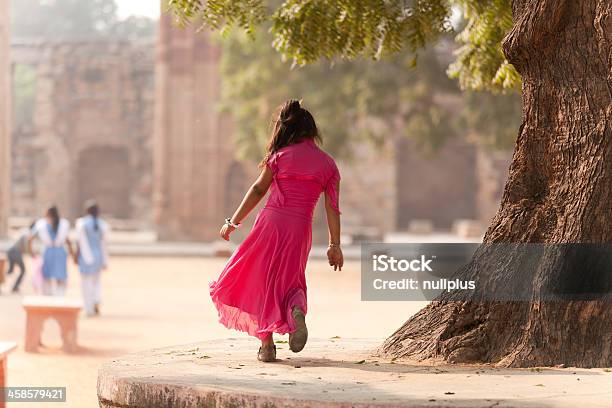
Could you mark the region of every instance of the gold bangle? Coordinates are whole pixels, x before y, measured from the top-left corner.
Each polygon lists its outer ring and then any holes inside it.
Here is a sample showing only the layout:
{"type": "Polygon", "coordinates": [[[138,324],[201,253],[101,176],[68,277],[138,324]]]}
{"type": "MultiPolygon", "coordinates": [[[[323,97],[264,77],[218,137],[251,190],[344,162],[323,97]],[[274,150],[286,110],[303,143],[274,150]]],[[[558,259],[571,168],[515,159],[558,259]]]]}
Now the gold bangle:
{"type": "Polygon", "coordinates": [[[340,244],[338,243],[329,243],[328,247],[335,247],[339,248],[340,246],[340,244]]]}

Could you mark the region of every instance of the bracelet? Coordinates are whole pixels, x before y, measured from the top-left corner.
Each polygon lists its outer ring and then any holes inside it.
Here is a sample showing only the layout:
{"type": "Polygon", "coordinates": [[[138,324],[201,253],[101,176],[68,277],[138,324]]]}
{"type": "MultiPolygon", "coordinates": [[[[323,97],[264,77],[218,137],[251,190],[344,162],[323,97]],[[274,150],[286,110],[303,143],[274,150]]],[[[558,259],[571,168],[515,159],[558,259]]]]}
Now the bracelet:
{"type": "Polygon", "coordinates": [[[230,218],[226,218],[225,221],[225,225],[226,225],[230,226],[236,229],[238,229],[239,228],[241,224],[239,223],[236,224],[232,222],[230,218]]]}
{"type": "Polygon", "coordinates": [[[329,243],[328,247],[332,248],[333,247],[340,248],[340,244],[338,243],[329,243]]]}

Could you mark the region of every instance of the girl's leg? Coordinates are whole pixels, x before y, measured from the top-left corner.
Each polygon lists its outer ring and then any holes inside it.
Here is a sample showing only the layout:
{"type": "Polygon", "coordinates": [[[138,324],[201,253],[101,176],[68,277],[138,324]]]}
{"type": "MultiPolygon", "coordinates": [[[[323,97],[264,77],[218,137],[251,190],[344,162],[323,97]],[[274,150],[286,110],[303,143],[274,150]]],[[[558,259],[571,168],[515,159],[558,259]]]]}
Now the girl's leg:
{"type": "Polygon", "coordinates": [[[261,338],[262,347],[274,345],[272,333],[268,333],[267,337],[261,338]]]}
{"type": "Polygon", "coordinates": [[[94,291],[95,293],[93,275],[91,274],[85,274],[81,273],[82,288],[82,292],[84,307],[87,316],[93,316],[95,312],[94,307],[94,291]]]}
{"type": "Polygon", "coordinates": [[[15,263],[15,262],[9,255],[8,259],[9,267],[8,265],[7,275],[11,275],[14,269],[15,263]]]}
{"type": "Polygon", "coordinates": [[[57,280],[56,285],[56,295],[61,297],[65,296],[67,284],[67,281],[65,280],[57,280]]]}
{"type": "Polygon", "coordinates": [[[24,277],[25,273],[25,265],[22,259],[21,258],[17,264],[20,269],[20,271],[19,275],[14,284],[12,290],[14,293],[18,292],[20,287],[21,282],[24,277]]]}
{"type": "Polygon", "coordinates": [[[261,346],[259,349],[257,357],[259,361],[266,362],[272,362],[276,361],[276,347],[273,342],[272,333],[270,333],[266,336],[260,338],[261,342],[261,346]]]}
{"type": "Polygon", "coordinates": [[[293,331],[289,335],[289,346],[290,350],[297,353],[303,349],[307,341],[308,336],[308,332],[305,320],[307,301],[306,292],[305,288],[297,287],[287,294],[286,305],[287,303],[287,318],[293,331]]]}
{"type": "Polygon", "coordinates": [[[292,351],[297,353],[303,349],[306,344],[308,337],[308,332],[305,320],[305,316],[304,312],[300,306],[294,306],[292,310],[292,316],[294,320],[295,327],[295,331],[289,334],[289,346],[292,351]]]}
{"type": "Polygon", "coordinates": [[[96,314],[100,313],[99,312],[99,307],[101,303],[101,272],[98,272],[94,274],[94,305],[96,314]]]}
{"type": "Polygon", "coordinates": [[[46,296],[52,296],[53,294],[53,284],[52,279],[48,278],[44,278],[43,280],[42,287],[42,294],[46,296]]]}

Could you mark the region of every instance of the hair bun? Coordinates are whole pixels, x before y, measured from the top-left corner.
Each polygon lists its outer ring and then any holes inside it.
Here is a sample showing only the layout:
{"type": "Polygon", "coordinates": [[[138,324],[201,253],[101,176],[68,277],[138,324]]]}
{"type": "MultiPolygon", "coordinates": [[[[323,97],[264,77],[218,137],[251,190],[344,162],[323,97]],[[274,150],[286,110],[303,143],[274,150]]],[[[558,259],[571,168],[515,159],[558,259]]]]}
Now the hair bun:
{"type": "Polygon", "coordinates": [[[284,122],[289,121],[294,118],[300,113],[302,109],[300,101],[295,99],[291,99],[286,101],[282,109],[281,108],[280,119],[284,122]]]}
{"type": "Polygon", "coordinates": [[[288,101],[288,104],[289,110],[293,111],[297,111],[301,109],[301,105],[299,100],[292,99],[288,101]]]}

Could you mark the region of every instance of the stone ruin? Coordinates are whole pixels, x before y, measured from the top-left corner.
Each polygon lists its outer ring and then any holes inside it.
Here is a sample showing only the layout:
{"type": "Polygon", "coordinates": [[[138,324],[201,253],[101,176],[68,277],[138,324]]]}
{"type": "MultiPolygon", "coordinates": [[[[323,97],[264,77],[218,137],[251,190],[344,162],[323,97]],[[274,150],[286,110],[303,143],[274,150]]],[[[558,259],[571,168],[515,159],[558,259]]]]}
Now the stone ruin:
{"type": "MultiPolygon", "coordinates": [[[[12,128],[12,182],[0,183],[0,223],[7,218],[6,197],[11,196],[11,215],[27,218],[41,214],[50,203],[57,203],[67,217],[74,218],[81,213],[84,200],[95,197],[116,225],[127,228],[155,229],[162,240],[215,240],[222,219],[229,216],[258,171],[255,163],[237,161],[233,155],[231,117],[218,111],[220,76],[219,70],[220,50],[205,33],[173,28],[168,16],[162,16],[157,44],[113,41],[13,43],[10,63],[13,73],[18,69],[30,72],[35,81],[32,110],[16,118],[12,128]]],[[[486,226],[498,206],[510,158],[509,153],[489,153],[458,139],[443,147],[437,156],[424,158],[407,142],[375,150],[365,142],[355,145],[353,161],[339,163],[343,175],[342,190],[343,230],[354,237],[376,239],[389,232],[410,229],[416,224],[449,230],[457,219],[477,220],[486,226]]],[[[0,16],[0,72],[8,66],[6,26],[0,16]]],[[[314,242],[326,241],[323,209],[319,206],[315,221],[314,242]]],[[[0,167],[7,169],[10,157],[0,154],[0,167]]],[[[9,105],[0,98],[0,113],[9,105]]],[[[0,142],[9,144],[0,127],[0,142]]]]}
{"type": "Polygon", "coordinates": [[[119,220],[137,220],[145,227],[151,215],[152,167],[152,138],[154,90],[154,43],[138,44],[106,41],[16,44],[12,45],[12,69],[28,73],[34,82],[31,115],[22,115],[14,118],[12,155],[12,215],[27,217],[43,214],[46,207],[52,203],[57,204],[65,217],[75,218],[81,214],[84,201],[95,197],[109,217],[119,220]]]}

